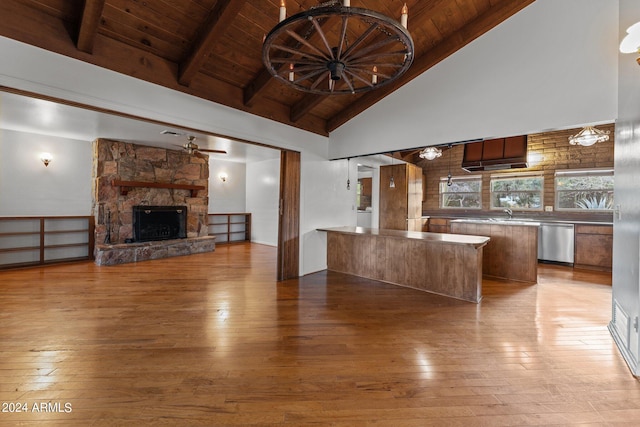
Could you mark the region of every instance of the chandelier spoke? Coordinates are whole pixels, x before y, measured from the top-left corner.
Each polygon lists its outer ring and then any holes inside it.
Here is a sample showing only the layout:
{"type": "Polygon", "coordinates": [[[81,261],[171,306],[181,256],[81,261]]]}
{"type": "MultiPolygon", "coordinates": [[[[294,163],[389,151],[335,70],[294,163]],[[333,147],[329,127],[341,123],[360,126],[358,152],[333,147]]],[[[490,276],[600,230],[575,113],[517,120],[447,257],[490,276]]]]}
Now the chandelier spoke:
{"type": "MultiPolygon", "coordinates": [[[[298,49],[292,48],[285,46],[277,45],[273,45],[272,47],[279,50],[295,55],[300,55],[300,56],[316,60],[319,63],[324,63],[327,61],[324,57],[311,54],[312,53],[305,52],[298,49]]],[[[277,58],[280,59],[287,59],[285,58],[277,58]]],[[[289,56],[289,62],[291,59],[289,56]]]]}
{"type": "Polygon", "coordinates": [[[327,71],[323,69],[316,69],[311,72],[300,76],[298,78],[294,79],[294,83],[300,83],[314,78],[319,75],[324,75],[327,71]]]}
{"type": "Polygon", "coordinates": [[[296,33],[290,30],[288,30],[285,32],[302,44],[307,47],[314,52],[327,60],[329,59],[325,52],[323,52],[311,44],[306,40],[300,36],[296,33]]]}
{"type": "Polygon", "coordinates": [[[336,55],[337,59],[341,59],[342,57],[342,53],[344,45],[345,46],[347,27],[348,20],[348,16],[343,16],[342,19],[342,25],[340,38],[336,55]]]}
{"type": "Polygon", "coordinates": [[[329,76],[327,72],[321,72],[317,80],[315,80],[313,84],[309,87],[312,91],[317,89],[320,83],[324,82],[325,80],[329,80],[329,76]]]}
{"type": "MultiPolygon", "coordinates": [[[[357,59],[370,53],[380,49],[392,43],[397,43],[397,40],[391,39],[385,39],[360,50],[347,57],[345,54],[345,60],[352,60],[357,59]]],[[[403,54],[407,54],[404,51],[403,54]]]]}
{"type": "Polygon", "coordinates": [[[354,85],[352,83],[350,78],[349,77],[348,79],[349,75],[354,74],[345,70],[344,72],[343,70],[341,77],[344,77],[340,80],[343,80],[346,84],[351,92],[354,93],[355,91],[354,85]]]}
{"type": "Polygon", "coordinates": [[[379,27],[378,23],[374,23],[369,26],[369,27],[363,34],[359,36],[349,48],[345,51],[344,56],[347,56],[351,54],[351,52],[355,50],[371,33],[379,27]]]}
{"type": "Polygon", "coordinates": [[[324,44],[327,49],[327,51],[330,55],[332,60],[335,60],[335,56],[333,50],[328,41],[326,37],[326,35],[324,31],[315,18],[311,18],[311,21],[313,25],[324,44]]]}
{"type": "MultiPolygon", "coordinates": [[[[394,52],[390,52],[376,53],[361,57],[357,58],[350,58],[347,60],[349,64],[372,63],[370,64],[381,65],[377,59],[390,58],[401,55],[405,55],[406,53],[402,51],[396,51],[394,52]]],[[[403,66],[400,62],[395,64],[399,66],[403,66]]]]}
{"type": "Polygon", "coordinates": [[[273,58],[271,62],[275,64],[288,64],[292,63],[295,65],[309,65],[324,66],[324,62],[321,62],[317,60],[313,60],[300,58],[288,57],[283,57],[281,58],[273,58]]]}
{"type": "MultiPolygon", "coordinates": [[[[362,82],[364,84],[372,87],[374,86],[372,82],[362,77],[356,73],[353,72],[353,70],[345,70],[345,74],[347,74],[362,82]]],[[[378,73],[379,76],[382,75],[378,73]]],[[[372,75],[374,74],[372,73],[371,73],[372,75]]]]}

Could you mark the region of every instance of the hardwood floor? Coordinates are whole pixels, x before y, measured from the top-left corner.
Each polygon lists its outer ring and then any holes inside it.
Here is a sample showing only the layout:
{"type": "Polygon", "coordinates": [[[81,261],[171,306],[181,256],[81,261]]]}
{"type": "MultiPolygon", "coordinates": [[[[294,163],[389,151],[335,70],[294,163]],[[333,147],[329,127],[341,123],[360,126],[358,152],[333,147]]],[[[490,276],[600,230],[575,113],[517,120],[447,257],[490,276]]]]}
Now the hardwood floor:
{"type": "Polygon", "coordinates": [[[327,271],[284,282],[276,282],[276,249],[267,246],[243,244],[218,247],[214,253],[106,267],[85,263],[0,272],[0,402],[0,425],[40,425],[339,426],[376,426],[637,425],[640,415],[640,383],[631,375],[606,329],[611,313],[610,274],[540,264],[538,286],[484,280],[484,301],[474,304],[327,271]],[[27,403],[27,412],[16,412],[16,403],[27,403]]]}

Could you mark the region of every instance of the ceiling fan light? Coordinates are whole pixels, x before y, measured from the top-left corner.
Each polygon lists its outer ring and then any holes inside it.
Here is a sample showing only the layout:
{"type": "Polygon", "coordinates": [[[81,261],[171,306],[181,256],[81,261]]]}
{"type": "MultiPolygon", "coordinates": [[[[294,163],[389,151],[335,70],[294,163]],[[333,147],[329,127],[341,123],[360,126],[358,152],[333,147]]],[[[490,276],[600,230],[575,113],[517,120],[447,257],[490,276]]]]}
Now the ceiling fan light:
{"type": "Polygon", "coordinates": [[[603,142],[609,140],[609,131],[603,131],[595,128],[591,126],[587,126],[578,133],[569,137],[569,143],[572,145],[590,146],[596,144],[594,143],[603,142]]]}
{"type": "Polygon", "coordinates": [[[442,150],[436,147],[430,146],[432,147],[427,147],[420,151],[419,156],[421,158],[429,160],[433,160],[442,156],[442,150]]]}

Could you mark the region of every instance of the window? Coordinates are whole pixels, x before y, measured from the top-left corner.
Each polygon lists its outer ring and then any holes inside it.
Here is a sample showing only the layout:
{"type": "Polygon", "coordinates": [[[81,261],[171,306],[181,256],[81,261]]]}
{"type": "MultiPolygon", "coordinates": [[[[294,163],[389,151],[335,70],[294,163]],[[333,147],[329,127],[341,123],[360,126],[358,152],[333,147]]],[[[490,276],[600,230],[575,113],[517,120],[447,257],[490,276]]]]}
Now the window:
{"type": "Polygon", "coordinates": [[[544,179],[541,173],[532,174],[523,173],[521,174],[510,174],[492,175],[490,185],[491,209],[497,209],[508,208],[514,210],[527,210],[531,211],[542,210],[544,179]]]}
{"type": "Polygon", "coordinates": [[[463,209],[481,209],[482,205],[481,200],[481,196],[482,184],[481,175],[472,175],[474,176],[454,177],[451,178],[451,185],[447,185],[448,178],[441,178],[439,187],[440,203],[440,208],[463,209]]]}
{"type": "Polygon", "coordinates": [[[609,169],[593,169],[589,170],[575,170],[557,171],[555,175],[555,186],[556,200],[555,204],[557,210],[568,210],[579,211],[587,209],[594,211],[611,211],[613,207],[613,193],[614,177],[613,170],[609,169]]]}

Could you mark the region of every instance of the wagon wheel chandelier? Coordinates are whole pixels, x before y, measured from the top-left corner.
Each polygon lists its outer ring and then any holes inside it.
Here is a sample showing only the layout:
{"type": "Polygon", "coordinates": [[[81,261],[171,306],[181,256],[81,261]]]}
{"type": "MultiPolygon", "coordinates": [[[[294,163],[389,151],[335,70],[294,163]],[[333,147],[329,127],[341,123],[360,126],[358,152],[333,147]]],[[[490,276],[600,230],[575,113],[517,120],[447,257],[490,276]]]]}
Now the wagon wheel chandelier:
{"type": "Polygon", "coordinates": [[[350,0],[330,1],[286,18],[285,0],[281,0],[280,13],[280,22],[265,36],[262,55],[265,66],[275,78],[301,91],[324,95],[333,94],[360,93],[385,86],[396,80],[408,70],[414,59],[414,43],[407,29],[407,7],[403,7],[399,22],[380,13],[362,8],[350,7],[350,0]]]}

